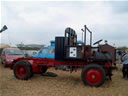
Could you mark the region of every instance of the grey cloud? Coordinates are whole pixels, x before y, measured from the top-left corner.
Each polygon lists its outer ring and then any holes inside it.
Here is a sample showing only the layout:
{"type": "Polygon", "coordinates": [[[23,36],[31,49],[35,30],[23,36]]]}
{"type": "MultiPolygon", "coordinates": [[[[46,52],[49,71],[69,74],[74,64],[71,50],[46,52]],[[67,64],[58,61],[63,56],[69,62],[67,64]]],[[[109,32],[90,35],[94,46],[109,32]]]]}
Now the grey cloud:
{"type": "MultiPolygon", "coordinates": [[[[75,29],[76,29],[79,39],[80,39],[81,34],[80,29],[84,26],[82,25],[87,24],[89,28],[93,31],[93,42],[100,39],[106,39],[109,41],[117,43],[119,39],[121,42],[125,42],[123,40],[128,41],[127,37],[128,35],[127,33],[128,29],[126,26],[128,24],[126,21],[128,18],[128,14],[124,14],[124,12],[127,13],[127,9],[128,7],[123,3],[128,3],[126,2],[119,3],[107,2],[78,2],[66,2],[62,1],[64,2],[2,2],[2,7],[5,8],[6,14],[6,16],[4,16],[4,12],[3,11],[2,24],[7,24],[9,29],[6,33],[6,34],[9,33],[11,40],[12,43],[15,44],[22,42],[26,43],[30,43],[47,44],[48,46],[49,41],[54,39],[55,36],[62,36],[64,35],[64,31],[66,27],[71,27],[75,29]],[[119,11],[125,9],[126,6],[126,10],[123,12],[119,11]],[[119,5],[119,10],[118,8],[119,5]]],[[[8,41],[4,39],[5,35],[4,36],[5,33],[3,33],[2,42],[6,42],[8,41]]]]}
{"type": "Polygon", "coordinates": [[[128,13],[128,1],[127,0],[125,1],[115,1],[103,2],[107,5],[105,6],[111,7],[114,13],[121,14],[128,13]]]}

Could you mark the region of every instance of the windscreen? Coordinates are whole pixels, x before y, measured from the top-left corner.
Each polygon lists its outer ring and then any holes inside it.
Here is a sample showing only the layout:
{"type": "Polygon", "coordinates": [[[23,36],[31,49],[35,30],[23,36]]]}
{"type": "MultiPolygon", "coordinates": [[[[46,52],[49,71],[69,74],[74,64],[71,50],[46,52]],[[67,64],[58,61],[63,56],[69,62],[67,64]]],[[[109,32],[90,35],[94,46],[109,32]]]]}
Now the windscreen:
{"type": "Polygon", "coordinates": [[[23,52],[21,50],[17,49],[7,49],[7,54],[10,55],[23,55],[23,52]]]}

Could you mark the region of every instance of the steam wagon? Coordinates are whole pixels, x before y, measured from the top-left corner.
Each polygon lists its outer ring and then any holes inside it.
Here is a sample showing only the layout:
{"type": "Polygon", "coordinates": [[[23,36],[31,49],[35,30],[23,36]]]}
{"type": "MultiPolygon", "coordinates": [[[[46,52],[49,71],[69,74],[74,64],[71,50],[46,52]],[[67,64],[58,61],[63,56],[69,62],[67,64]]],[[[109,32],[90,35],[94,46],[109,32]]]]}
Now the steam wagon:
{"type": "MultiPolygon", "coordinates": [[[[61,37],[57,36],[55,38],[55,58],[48,58],[44,57],[44,58],[35,57],[21,58],[17,59],[11,64],[10,68],[13,69],[14,74],[17,79],[24,80],[30,79],[33,75],[33,74],[37,73],[41,74],[46,72],[48,68],[54,67],[56,70],[59,69],[72,72],[74,71],[76,72],[78,68],[81,68],[82,70],[81,74],[81,78],[84,84],[90,86],[98,87],[102,85],[107,77],[109,77],[111,80],[112,72],[112,61],[111,57],[107,52],[105,53],[101,52],[99,47],[92,47],[92,32],[88,29],[86,25],[84,25],[82,40],[82,42],[77,42],[77,35],[75,31],[71,28],[69,27],[65,29],[65,35],[61,37]],[[90,34],[90,44],[87,45],[86,37],[86,33],[89,32],[90,34]]],[[[100,40],[96,42],[93,44],[99,44],[100,40]]]]}

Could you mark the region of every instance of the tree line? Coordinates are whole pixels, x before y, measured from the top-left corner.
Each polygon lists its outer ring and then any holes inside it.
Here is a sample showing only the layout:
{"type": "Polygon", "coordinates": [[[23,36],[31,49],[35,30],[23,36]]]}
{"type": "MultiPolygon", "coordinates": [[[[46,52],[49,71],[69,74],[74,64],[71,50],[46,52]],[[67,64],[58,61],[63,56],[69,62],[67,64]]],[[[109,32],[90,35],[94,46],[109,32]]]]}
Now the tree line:
{"type": "Polygon", "coordinates": [[[128,49],[128,47],[124,46],[120,47],[115,48],[118,50],[124,50],[128,49]]]}

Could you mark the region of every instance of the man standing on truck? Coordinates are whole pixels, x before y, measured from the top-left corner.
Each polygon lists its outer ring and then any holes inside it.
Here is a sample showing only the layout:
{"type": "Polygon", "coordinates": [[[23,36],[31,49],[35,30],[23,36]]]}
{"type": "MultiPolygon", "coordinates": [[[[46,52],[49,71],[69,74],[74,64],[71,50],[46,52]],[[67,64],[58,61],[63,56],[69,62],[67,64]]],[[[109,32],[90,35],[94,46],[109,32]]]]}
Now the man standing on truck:
{"type": "Polygon", "coordinates": [[[128,79],[128,49],[125,50],[125,54],[122,58],[123,62],[122,74],[123,72],[123,78],[126,79],[126,75],[128,79]]]}

